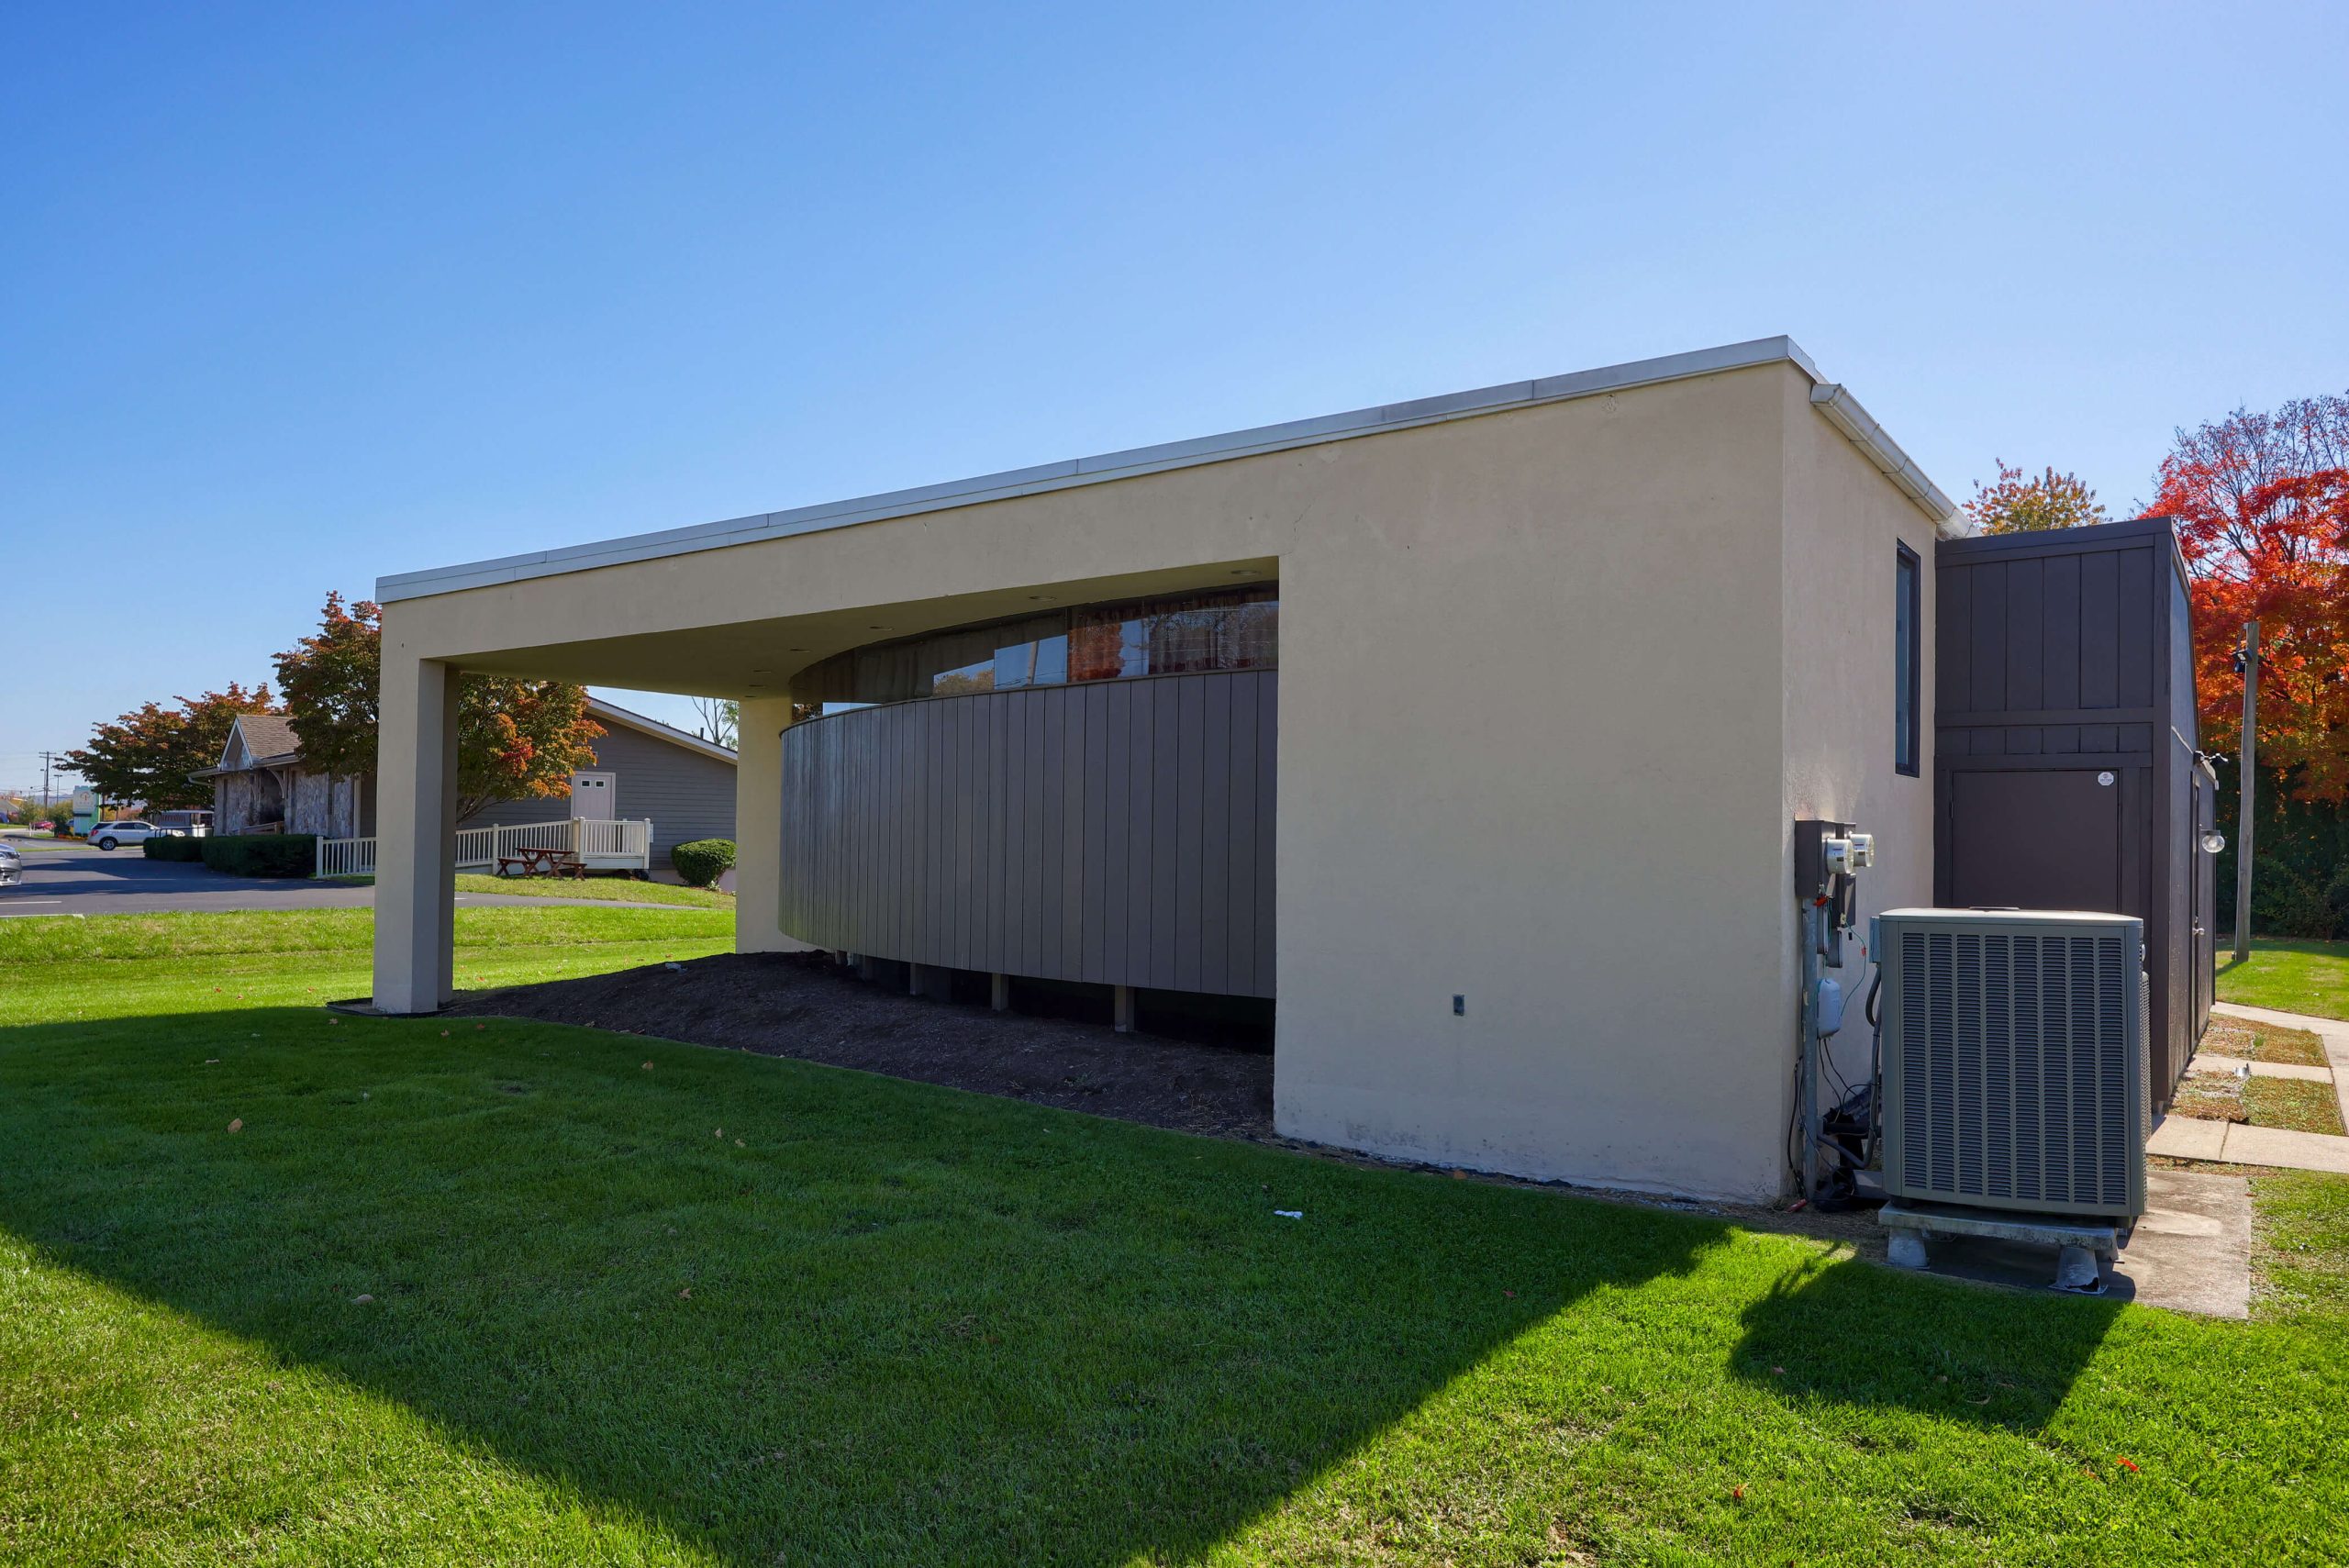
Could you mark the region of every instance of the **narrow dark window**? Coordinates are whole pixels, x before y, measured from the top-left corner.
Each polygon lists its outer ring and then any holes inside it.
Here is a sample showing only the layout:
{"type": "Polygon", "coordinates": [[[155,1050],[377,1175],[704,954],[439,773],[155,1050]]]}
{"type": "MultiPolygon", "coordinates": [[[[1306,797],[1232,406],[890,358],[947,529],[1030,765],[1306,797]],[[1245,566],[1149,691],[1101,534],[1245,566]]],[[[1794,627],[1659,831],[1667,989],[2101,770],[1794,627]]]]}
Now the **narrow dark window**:
{"type": "Polygon", "coordinates": [[[1898,546],[1896,596],[1894,678],[1895,682],[1896,768],[1899,773],[1914,776],[1920,773],[1920,557],[1905,544],[1898,546]]]}

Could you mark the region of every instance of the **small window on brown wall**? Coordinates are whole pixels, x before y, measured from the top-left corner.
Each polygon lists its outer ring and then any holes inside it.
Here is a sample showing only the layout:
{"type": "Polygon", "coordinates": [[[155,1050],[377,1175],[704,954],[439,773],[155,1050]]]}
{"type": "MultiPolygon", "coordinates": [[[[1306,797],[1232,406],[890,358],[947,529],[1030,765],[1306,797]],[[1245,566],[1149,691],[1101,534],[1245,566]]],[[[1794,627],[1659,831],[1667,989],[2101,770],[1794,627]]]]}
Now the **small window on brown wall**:
{"type": "Polygon", "coordinates": [[[1918,775],[1920,770],[1920,562],[1918,554],[1904,544],[1897,546],[1894,681],[1894,701],[1896,727],[1896,769],[1900,774],[1918,775]]]}

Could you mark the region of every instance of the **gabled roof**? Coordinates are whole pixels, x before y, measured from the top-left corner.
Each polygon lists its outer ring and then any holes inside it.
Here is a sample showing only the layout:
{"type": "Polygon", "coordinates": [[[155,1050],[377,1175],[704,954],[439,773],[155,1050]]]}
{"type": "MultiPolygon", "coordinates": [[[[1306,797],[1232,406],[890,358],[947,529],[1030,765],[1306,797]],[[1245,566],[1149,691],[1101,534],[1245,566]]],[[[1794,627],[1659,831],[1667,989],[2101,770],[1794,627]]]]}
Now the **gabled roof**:
{"type": "Polygon", "coordinates": [[[743,544],[1343,440],[1772,363],[1789,363],[1812,383],[1811,404],[1937,526],[1946,526],[1958,510],[1842,385],[1828,382],[1810,357],[1788,337],[1778,336],[1590,370],[1013,470],[963,480],[447,567],[378,577],[374,598],[385,603],[743,544]]]}
{"type": "MultiPolygon", "coordinates": [[[[241,736],[246,758],[243,768],[299,763],[299,742],[289,718],[284,716],[238,715],[217,766],[189,775],[195,778],[208,778],[223,772],[242,771],[229,767],[230,755],[241,736]]],[[[692,734],[590,695],[584,704],[587,717],[607,727],[616,725],[729,764],[738,762],[737,753],[692,734]]]]}
{"type": "Polygon", "coordinates": [[[241,732],[248,758],[254,763],[291,761],[298,757],[299,744],[290,719],[284,716],[248,714],[238,716],[234,722],[233,732],[241,732]]]}
{"type": "Polygon", "coordinates": [[[592,695],[587,698],[586,710],[589,717],[607,726],[617,725],[731,764],[738,762],[737,752],[662,722],[607,702],[592,695]]]}

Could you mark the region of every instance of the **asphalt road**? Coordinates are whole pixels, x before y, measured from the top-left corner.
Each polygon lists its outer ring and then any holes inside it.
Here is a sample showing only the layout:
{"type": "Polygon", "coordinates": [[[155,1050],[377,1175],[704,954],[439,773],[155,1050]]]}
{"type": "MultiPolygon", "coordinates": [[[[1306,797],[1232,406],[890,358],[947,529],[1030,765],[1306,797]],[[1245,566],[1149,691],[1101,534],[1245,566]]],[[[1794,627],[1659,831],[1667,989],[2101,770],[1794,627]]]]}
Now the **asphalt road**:
{"type": "MultiPolygon", "coordinates": [[[[148,861],[138,849],[125,848],[109,852],[84,846],[51,850],[17,841],[26,871],[22,885],[0,889],[0,917],[19,917],[352,907],[373,907],[374,887],[296,879],[257,879],[225,875],[195,863],[148,861]]],[[[613,901],[459,893],[455,902],[465,906],[640,906],[613,901]]]]}

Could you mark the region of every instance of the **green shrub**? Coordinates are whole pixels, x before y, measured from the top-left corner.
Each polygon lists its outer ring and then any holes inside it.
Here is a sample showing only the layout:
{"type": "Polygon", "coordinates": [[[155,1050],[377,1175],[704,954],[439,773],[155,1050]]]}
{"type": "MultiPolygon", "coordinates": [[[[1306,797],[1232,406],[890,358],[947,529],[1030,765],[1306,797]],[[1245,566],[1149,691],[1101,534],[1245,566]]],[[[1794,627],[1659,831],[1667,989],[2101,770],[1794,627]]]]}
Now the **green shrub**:
{"type": "Polygon", "coordinates": [[[212,836],[194,841],[201,845],[200,855],[204,864],[214,870],[232,874],[253,876],[310,876],[316,869],[316,836],[309,834],[212,836]]]}
{"type": "Polygon", "coordinates": [[[182,862],[200,862],[203,858],[203,840],[192,837],[150,837],[142,846],[143,857],[149,860],[182,862]]]}
{"type": "Polygon", "coordinates": [[[733,840],[712,839],[681,843],[671,851],[672,863],[688,885],[702,887],[715,886],[721,875],[736,864],[737,846],[733,840]]]}
{"type": "Polygon", "coordinates": [[[2329,895],[2326,882],[2306,875],[2283,860],[2258,853],[2254,858],[2253,905],[2254,929],[2267,934],[2294,939],[2329,940],[2334,935],[2341,920],[2329,895]]]}

